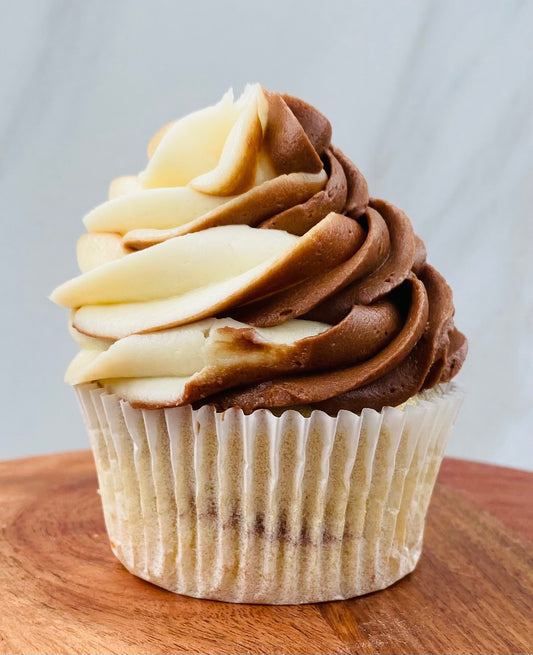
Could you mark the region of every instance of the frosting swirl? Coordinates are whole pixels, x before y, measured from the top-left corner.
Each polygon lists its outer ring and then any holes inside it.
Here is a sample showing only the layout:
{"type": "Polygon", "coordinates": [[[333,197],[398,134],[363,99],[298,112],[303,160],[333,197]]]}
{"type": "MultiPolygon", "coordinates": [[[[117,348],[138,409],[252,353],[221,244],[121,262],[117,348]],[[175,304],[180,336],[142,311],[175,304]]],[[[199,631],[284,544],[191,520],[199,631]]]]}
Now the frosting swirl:
{"type": "Polygon", "coordinates": [[[331,125],[321,113],[301,100],[250,85],[236,102],[230,92],[216,105],[190,115],[164,128],[150,141],[148,166],[143,173],[113,181],[109,200],[92,211],[83,219],[88,231],[77,244],[81,275],[55,289],[51,299],[72,309],[71,332],[82,348],[65,375],[71,384],[95,380],[139,407],[152,407],[213,403],[219,410],[238,405],[242,410],[308,405],[331,412],[398,405],[419,391],[453,378],[466,357],[467,339],[454,327],[452,293],[442,276],[426,262],[425,247],[404,212],[383,200],[369,198],[366,181],[354,164],[331,143],[331,125]]]}

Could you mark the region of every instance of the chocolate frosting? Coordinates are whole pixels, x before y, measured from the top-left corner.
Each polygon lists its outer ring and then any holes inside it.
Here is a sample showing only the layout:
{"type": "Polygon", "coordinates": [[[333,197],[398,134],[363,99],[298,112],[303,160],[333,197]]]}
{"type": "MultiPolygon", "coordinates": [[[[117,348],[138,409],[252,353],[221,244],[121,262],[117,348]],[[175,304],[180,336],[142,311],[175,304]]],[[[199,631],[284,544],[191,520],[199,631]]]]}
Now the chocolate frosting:
{"type": "MultiPolygon", "coordinates": [[[[282,98],[301,125],[328,173],[326,187],[307,200],[262,221],[257,227],[285,230],[300,236],[321,223],[332,212],[346,216],[361,232],[342,262],[319,270],[299,283],[230,311],[230,316],[253,326],[275,326],[291,318],[302,318],[330,323],[334,326],[324,333],[305,339],[298,357],[263,370],[239,368],[238,374],[228,370],[225,378],[204,386],[190,382],[187,389],[187,399],[197,405],[214,403],[219,410],[237,406],[248,412],[264,407],[270,408],[306,404],[333,414],[343,409],[359,412],[366,407],[379,410],[384,406],[401,404],[419,391],[450,380],[460,369],[467,353],[467,340],[453,324],[454,309],[451,290],[442,276],[427,263],[424,242],[415,235],[409,218],[397,207],[381,199],[370,199],[365,178],[347,156],[330,144],[331,128],[326,118],[310,105],[289,95],[282,98]]],[[[254,342],[253,330],[242,334],[242,342],[254,342]]]]}

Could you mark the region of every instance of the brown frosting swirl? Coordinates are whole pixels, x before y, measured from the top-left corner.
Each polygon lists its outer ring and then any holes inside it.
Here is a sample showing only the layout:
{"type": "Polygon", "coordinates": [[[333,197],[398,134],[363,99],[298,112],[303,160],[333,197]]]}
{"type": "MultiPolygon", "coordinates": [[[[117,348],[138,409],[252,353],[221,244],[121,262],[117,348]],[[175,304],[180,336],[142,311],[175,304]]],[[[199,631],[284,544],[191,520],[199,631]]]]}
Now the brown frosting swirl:
{"type": "MultiPolygon", "coordinates": [[[[369,198],[365,178],[347,156],[330,143],[331,127],[326,118],[311,105],[290,96],[282,96],[321,158],[328,175],[326,186],[308,200],[263,220],[257,227],[281,229],[300,236],[321,222],[332,212],[347,216],[362,232],[344,261],[267,297],[249,303],[225,314],[253,326],[275,326],[293,317],[333,323],[331,330],[303,340],[298,356],[263,370],[240,368],[238,376],[229,370],[226,379],[205,386],[189,384],[188,399],[197,405],[213,402],[220,411],[237,405],[247,412],[262,407],[271,408],[305,404],[333,413],[343,409],[359,412],[366,407],[378,410],[387,405],[398,405],[420,391],[450,380],[460,369],[467,353],[467,339],[454,325],[452,293],[444,278],[427,263],[424,242],[415,235],[410,221],[404,212],[384,200],[369,198]]],[[[242,330],[240,347],[256,343],[253,330],[242,330]]]]}

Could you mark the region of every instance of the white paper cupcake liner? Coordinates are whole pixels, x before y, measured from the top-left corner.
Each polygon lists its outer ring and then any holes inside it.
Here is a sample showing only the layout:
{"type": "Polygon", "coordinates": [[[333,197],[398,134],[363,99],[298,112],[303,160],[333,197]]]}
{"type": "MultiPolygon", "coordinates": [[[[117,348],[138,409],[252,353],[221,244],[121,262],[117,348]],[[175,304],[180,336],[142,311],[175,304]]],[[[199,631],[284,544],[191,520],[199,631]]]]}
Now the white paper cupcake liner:
{"type": "Polygon", "coordinates": [[[236,408],[218,414],[209,405],[194,411],[190,406],[160,410],[138,410],[93,383],[76,387],[94,453],[107,530],[113,552],[130,572],[178,594],[235,602],[290,604],[350,598],[386,587],[415,569],[422,547],[425,515],[450,430],[459,410],[463,396],[452,383],[440,386],[441,393],[429,392],[419,395],[415,403],[378,412],[366,408],[360,416],[343,410],[335,418],[316,410],[308,417],[290,409],[277,417],[267,410],[257,410],[248,416],[236,408]]]}

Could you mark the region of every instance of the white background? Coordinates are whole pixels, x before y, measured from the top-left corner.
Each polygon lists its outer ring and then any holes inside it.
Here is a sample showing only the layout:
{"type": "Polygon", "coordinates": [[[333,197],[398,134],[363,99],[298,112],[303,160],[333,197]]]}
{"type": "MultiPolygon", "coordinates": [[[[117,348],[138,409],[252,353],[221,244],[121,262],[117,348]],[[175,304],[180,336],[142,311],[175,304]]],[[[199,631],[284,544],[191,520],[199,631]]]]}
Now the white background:
{"type": "Polygon", "coordinates": [[[72,390],[62,382],[64,369],[76,350],[67,333],[67,312],[46,300],[53,286],[76,274],[75,246],[84,213],[105,199],[110,178],[144,168],[148,138],[165,122],[216,101],[230,85],[239,93],[246,82],[261,81],[265,87],[298,95],[320,108],[333,123],[333,139],[356,163],[367,177],[372,195],[388,199],[404,209],[427,244],[429,259],[447,278],[455,293],[456,323],[470,338],[470,355],[458,379],[468,396],[447,453],[451,455],[533,469],[533,304],[531,255],[533,251],[533,2],[478,0],[399,2],[316,1],[218,2],[0,0],[0,91],[0,178],[3,300],[1,308],[2,384],[2,425],[0,459],[88,447],[72,390]]]}

